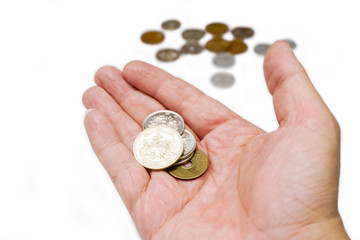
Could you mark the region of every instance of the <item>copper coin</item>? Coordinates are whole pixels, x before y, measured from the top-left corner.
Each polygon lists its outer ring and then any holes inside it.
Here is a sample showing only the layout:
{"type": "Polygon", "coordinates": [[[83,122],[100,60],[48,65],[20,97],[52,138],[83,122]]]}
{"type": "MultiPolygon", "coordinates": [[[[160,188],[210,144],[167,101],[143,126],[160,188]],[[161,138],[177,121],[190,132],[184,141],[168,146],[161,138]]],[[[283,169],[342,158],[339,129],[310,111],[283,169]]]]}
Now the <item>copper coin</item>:
{"type": "Polygon", "coordinates": [[[207,25],[205,30],[209,33],[215,35],[221,35],[227,32],[229,29],[227,25],[223,23],[212,23],[208,25],[207,25]]]}
{"type": "Polygon", "coordinates": [[[238,40],[236,39],[232,41],[231,41],[228,48],[225,50],[228,52],[235,55],[235,54],[239,54],[243,53],[247,50],[247,46],[242,40],[238,40]]]}
{"type": "Polygon", "coordinates": [[[159,31],[149,31],[144,33],[143,33],[141,37],[142,42],[146,43],[147,44],[157,44],[163,41],[165,37],[163,33],[159,31]]]}
{"type": "Polygon", "coordinates": [[[181,24],[178,20],[172,19],[170,20],[168,20],[162,23],[162,25],[161,25],[164,30],[174,30],[178,29],[181,25],[181,24]]]}
{"type": "Polygon", "coordinates": [[[222,52],[226,50],[229,47],[230,43],[230,42],[221,38],[215,38],[208,41],[205,46],[206,49],[212,52],[222,52]]]}
{"type": "Polygon", "coordinates": [[[165,62],[169,62],[174,61],[178,59],[180,55],[180,52],[174,49],[167,48],[169,49],[162,49],[157,52],[156,56],[158,60],[165,62]]]}
{"type": "Polygon", "coordinates": [[[198,42],[193,43],[189,42],[191,43],[187,43],[183,45],[181,49],[181,53],[186,54],[198,54],[202,52],[203,48],[202,46],[197,43],[198,42]]]}
{"type": "Polygon", "coordinates": [[[248,38],[253,36],[254,34],[254,30],[250,28],[246,27],[236,27],[238,28],[234,28],[231,32],[235,38],[248,38]]]}
{"type": "Polygon", "coordinates": [[[205,35],[205,31],[204,31],[200,29],[188,29],[184,31],[183,30],[182,37],[186,40],[194,40],[198,41],[199,40],[205,35]]]}

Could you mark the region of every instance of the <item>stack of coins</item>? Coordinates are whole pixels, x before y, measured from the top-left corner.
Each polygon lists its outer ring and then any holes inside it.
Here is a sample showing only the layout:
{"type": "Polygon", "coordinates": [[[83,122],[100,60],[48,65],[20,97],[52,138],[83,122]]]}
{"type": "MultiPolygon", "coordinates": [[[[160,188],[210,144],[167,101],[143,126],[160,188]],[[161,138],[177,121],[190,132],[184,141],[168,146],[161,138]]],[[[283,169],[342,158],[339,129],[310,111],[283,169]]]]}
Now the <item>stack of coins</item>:
{"type": "Polygon", "coordinates": [[[186,42],[182,47],[181,49],[181,53],[186,54],[198,54],[202,52],[203,48],[199,43],[199,40],[205,35],[205,31],[204,31],[200,29],[187,29],[189,30],[185,30],[182,34],[182,36],[186,41],[186,42]]]}
{"type": "Polygon", "coordinates": [[[211,51],[212,52],[224,52],[229,47],[230,43],[230,42],[226,40],[222,37],[229,29],[227,25],[223,23],[212,23],[208,25],[207,25],[205,29],[206,31],[207,32],[213,35],[212,39],[207,42],[205,46],[207,50],[211,51]]]}
{"type": "Polygon", "coordinates": [[[145,118],[143,125],[143,130],[137,137],[134,142],[133,151],[135,157],[138,162],[148,169],[159,170],[166,169],[173,176],[180,179],[194,179],[204,174],[207,169],[208,161],[205,155],[196,149],[196,140],[192,133],[185,129],[185,124],[183,118],[178,114],[174,112],[166,110],[160,110],[152,113],[145,118]]]}

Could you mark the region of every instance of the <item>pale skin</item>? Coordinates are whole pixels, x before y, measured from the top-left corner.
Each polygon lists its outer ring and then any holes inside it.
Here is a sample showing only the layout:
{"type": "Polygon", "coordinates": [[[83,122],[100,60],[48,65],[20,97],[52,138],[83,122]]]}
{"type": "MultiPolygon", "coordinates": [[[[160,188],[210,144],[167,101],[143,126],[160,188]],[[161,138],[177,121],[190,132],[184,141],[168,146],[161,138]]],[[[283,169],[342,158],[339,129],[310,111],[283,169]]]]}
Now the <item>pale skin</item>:
{"type": "Polygon", "coordinates": [[[83,94],[83,102],[86,108],[90,109],[85,118],[85,125],[92,146],[101,163],[107,171],[126,206],[142,239],[349,239],[345,231],[337,208],[340,154],[340,134],[339,125],[313,86],[304,69],[296,58],[286,42],[278,41],[268,50],[264,62],[264,74],[269,91],[273,98],[275,112],[279,126],[277,130],[268,133],[239,116],[217,101],[207,96],[186,82],[171,75],[158,68],[142,62],[131,62],[121,71],[113,67],[104,67],[98,70],[95,76],[96,86],[89,89],[83,94]],[[164,171],[148,171],[135,160],[132,153],[133,141],[142,130],[141,125],[148,113],[166,108],[179,113],[184,119],[188,128],[197,136],[197,148],[208,156],[209,167],[206,173],[198,179],[189,181],[177,180],[164,171]]]}

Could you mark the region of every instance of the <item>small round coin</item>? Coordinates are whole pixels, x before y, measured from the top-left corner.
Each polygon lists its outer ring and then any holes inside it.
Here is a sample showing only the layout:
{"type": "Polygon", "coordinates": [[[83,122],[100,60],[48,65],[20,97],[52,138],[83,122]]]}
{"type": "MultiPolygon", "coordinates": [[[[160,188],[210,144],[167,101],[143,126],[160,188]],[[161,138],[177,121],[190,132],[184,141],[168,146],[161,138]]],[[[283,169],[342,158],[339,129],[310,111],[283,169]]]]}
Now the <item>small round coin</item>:
{"type": "Polygon", "coordinates": [[[236,39],[232,41],[231,41],[228,48],[225,50],[228,52],[235,55],[236,54],[240,54],[246,52],[248,47],[247,46],[242,40],[238,40],[236,39]]]}
{"type": "Polygon", "coordinates": [[[183,165],[178,166],[174,166],[168,169],[167,170],[169,174],[176,178],[186,180],[190,180],[199,177],[205,173],[208,167],[208,160],[204,153],[203,153],[198,150],[197,149],[194,155],[190,160],[192,166],[186,167],[183,165]]]}
{"type": "Polygon", "coordinates": [[[169,62],[174,61],[178,59],[180,55],[180,52],[175,49],[171,49],[170,48],[166,49],[163,49],[159,50],[156,54],[157,59],[160,61],[165,62],[169,62]]]}
{"type": "Polygon", "coordinates": [[[183,54],[198,54],[202,52],[203,51],[203,47],[196,42],[194,43],[187,43],[183,45],[180,52],[183,54]]]}
{"type": "Polygon", "coordinates": [[[235,78],[232,74],[223,72],[222,72],[214,74],[211,78],[211,83],[215,86],[219,88],[227,88],[232,86],[235,82],[235,78]]]}
{"type": "Polygon", "coordinates": [[[159,31],[149,31],[144,33],[143,33],[141,37],[142,42],[146,43],[147,44],[157,44],[163,41],[165,37],[163,33],[159,31]]]}
{"type": "Polygon", "coordinates": [[[146,129],[150,127],[156,126],[163,125],[171,127],[181,134],[185,131],[184,130],[185,124],[183,119],[180,115],[175,112],[167,110],[162,110],[151,113],[145,119],[143,123],[143,129],[146,129]]]}
{"type": "Polygon", "coordinates": [[[212,52],[222,52],[226,50],[229,47],[230,43],[230,42],[221,38],[215,38],[208,41],[205,46],[206,49],[212,52]]]}
{"type": "Polygon", "coordinates": [[[186,40],[194,40],[198,41],[199,40],[205,35],[205,31],[204,31],[200,29],[188,29],[184,31],[183,30],[182,37],[186,40]]]}
{"type": "Polygon", "coordinates": [[[229,53],[225,52],[219,52],[221,53],[217,53],[213,59],[213,61],[214,65],[218,67],[227,68],[233,66],[235,63],[235,59],[233,55],[229,53]]]}
{"type": "Polygon", "coordinates": [[[172,19],[170,20],[168,20],[162,23],[162,25],[161,25],[164,30],[175,30],[179,28],[180,28],[181,24],[178,20],[172,19]]]}
{"type": "Polygon", "coordinates": [[[175,166],[182,165],[188,162],[193,156],[195,152],[195,151],[193,152],[188,156],[185,158],[181,158],[174,164],[172,165],[175,166]]]}
{"type": "Polygon", "coordinates": [[[235,38],[249,38],[253,36],[254,34],[254,30],[250,28],[246,27],[238,27],[234,28],[231,32],[235,38]]]}
{"type": "Polygon", "coordinates": [[[134,156],[137,161],[146,168],[151,169],[158,170],[167,168],[174,164],[179,159],[183,152],[183,141],[181,135],[177,131],[172,128],[168,126],[156,126],[143,130],[137,137],[134,142],[133,149],[134,156]]]}
{"type": "Polygon", "coordinates": [[[184,144],[184,149],[183,156],[186,156],[190,154],[195,150],[196,146],[196,140],[193,134],[189,131],[185,129],[183,133],[182,132],[182,136],[184,144]]]}
{"type": "Polygon", "coordinates": [[[227,25],[223,23],[210,23],[212,24],[208,24],[205,29],[208,33],[215,35],[221,35],[227,32],[229,29],[227,25]]]}
{"type": "Polygon", "coordinates": [[[289,45],[291,48],[291,49],[295,49],[297,46],[297,44],[295,43],[296,42],[290,39],[285,39],[285,40],[289,45]]]}
{"type": "Polygon", "coordinates": [[[265,55],[270,46],[270,44],[262,43],[258,44],[254,47],[255,54],[256,53],[260,55],[265,55]]]}

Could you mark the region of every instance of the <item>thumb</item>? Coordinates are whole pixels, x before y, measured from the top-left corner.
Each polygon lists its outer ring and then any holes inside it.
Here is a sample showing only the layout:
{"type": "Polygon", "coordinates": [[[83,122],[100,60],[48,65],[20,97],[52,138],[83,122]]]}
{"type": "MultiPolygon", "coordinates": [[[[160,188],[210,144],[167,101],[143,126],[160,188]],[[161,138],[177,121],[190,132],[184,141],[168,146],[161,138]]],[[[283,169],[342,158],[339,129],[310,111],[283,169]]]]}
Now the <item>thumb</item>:
{"type": "Polygon", "coordinates": [[[309,121],[324,120],[333,122],[336,121],[318,93],[312,84],[306,72],[295,56],[288,44],[284,41],[277,41],[271,46],[266,54],[264,62],[264,73],[269,92],[273,95],[273,101],[276,115],[278,122],[281,126],[289,124],[295,124],[304,123],[309,121]]]}

